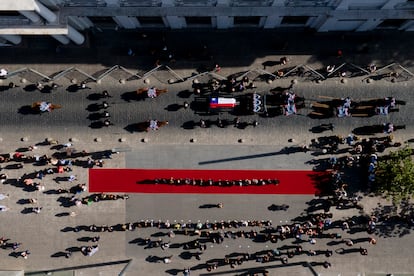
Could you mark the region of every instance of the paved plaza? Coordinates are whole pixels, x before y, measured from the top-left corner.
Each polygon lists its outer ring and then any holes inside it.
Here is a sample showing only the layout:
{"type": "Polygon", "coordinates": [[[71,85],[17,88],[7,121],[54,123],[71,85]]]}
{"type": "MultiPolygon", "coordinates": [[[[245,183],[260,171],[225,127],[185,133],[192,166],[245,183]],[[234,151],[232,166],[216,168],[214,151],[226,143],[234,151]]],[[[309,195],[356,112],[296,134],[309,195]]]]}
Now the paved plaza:
{"type": "MultiPolygon", "coordinates": [[[[241,32],[189,32],[155,33],[115,32],[108,36],[98,33],[89,35],[86,47],[65,46],[57,49],[53,40],[43,38],[29,39],[20,46],[2,49],[2,66],[15,74],[0,84],[6,87],[11,81],[20,86],[10,89],[3,88],[0,94],[0,154],[7,154],[38,143],[35,150],[23,154],[48,155],[60,150],[44,143],[45,139],[62,144],[71,142],[78,153],[84,150],[91,152],[113,151],[112,159],[105,159],[104,168],[156,168],[290,170],[313,170],[318,162],[333,155],[313,151],[290,153],[287,149],[311,144],[312,139],[328,135],[347,136],[357,127],[388,123],[406,126],[393,134],[396,142],[412,143],[414,134],[412,91],[414,87],[412,75],[395,80],[366,75],[346,79],[343,83],[338,76],[316,82],[318,74],[311,72],[309,77],[294,75],[275,79],[271,82],[257,79],[255,91],[264,93],[274,89],[283,89],[292,85],[296,94],[305,97],[305,107],[295,115],[268,118],[256,115],[240,116],[241,120],[250,123],[257,120],[258,126],[220,128],[215,126],[205,129],[193,125],[204,119],[215,120],[219,118],[233,121],[236,116],[230,113],[215,115],[197,114],[193,108],[182,108],[185,102],[191,103],[196,100],[191,88],[195,79],[203,81],[211,75],[196,75],[220,64],[221,70],[215,74],[223,78],[251,70],[252,74],[274,73],[281,68],[305,65],[320,73],[328,65],[353,64],[364,68],[373,62],[380,69],[394,63],[400,72],[414,72],[412,47],[414,42],[411,35],[379,34],[330,35],[299,33],[241,32]],[[359,100],[392,96],[407,103],[387,116],[344,118],[310,119],[313,102],[346,96],[359,100]],[[95,104],[104,100],[91,100],[90,94],[109,91],[108,110],[113,126],[95,128],[91,119],[95,104]],[[42,115],[23,113],[25,107],[37,101],[46,101],[62,105],[61,109],[42,115]],[[169,124],[157,131],[141,132],[127,130],[129,125],[152,119],[168,120],[169,124]],[[168,93],[153,99],[137,100],[132,97],[137,89],[150,85],[168,89],[168,93]],[[28,87],[46,77],[52,78],[69,68],[73,68],[54,81],[60,86],[49,94],[28,87]],[[162,49],[165,42],[177,60],[160,62],[165,66],[151,73],[158,57],[150,51],[162,49]],[[314,133],[309,130],[323,123],[332,123],[336,126],[333,132],[314,133]],[[87,89],[72,92],[75,78],[77,82],[87,81],[87,89]],[[89,77],[96,79],[114,65],[122,66],[97,82],[89,77]],[[277,65],[277,61],[285,55],[289,60],[288,65],[277,65]],[[133,49],[135,56],[126,55],[129,48],[133,49]],[[343,57],[337,57],[337,49],[343,50],[343,57]]],[[[178,235],[169,239],[166,229],[144,228],[133,231],[100,232],[99,251],[92,256],[85,256],[75,248],[96,243],[82,241],[82,237],[97,235],[87,231],[73,232],[75,226],[114,225],[144,220],[167,221],[172,223],[238,220],[271,220],[273,225],[291,224],[294,218],[304,216],[317,199],[314,195],[209,195],[133,194],[126,200],[102,201],[86,205],[65,207],[63,197],[72,195],[28,191],[17,183],[22,176],[37,171],[39,167],[26,163],[22,169],[13,169],[1,163],[1,173],[6,173],[9,180],[2,184],[0,193],[11,195],[0,202],[11,210],[1,213],[0,236],[22,243],[19,249],[32,252],[27,259],[10,257],[11,250],[0,250],[0,271],[24,270],[27,275],[110,275],[182,275],[185,268],[192,267],[191,275],[251,275],[267,270],[270,275],[414,275],[414,269],[411,263],[412,225],[379,225],[374,235],[377,245],[357,244],[368,248],[368,257],[355,252],[341,255],[344,244],[332,244],[330,239],[319,239],[316,244],[302,243],[303,250],[335,250],[332,257],[302,255],[293,257],[286,266],[279,261],[265,263],[250,261],[236,267],[224,266],[210,272],[198,265],[236,253],[252,253],[279,248],[286,252],[293,240],[275,242],[255,242],[245,238],[227,239],[221,244],[209,243],[200,260],[185,258],[182,248],[146,248],[139,242],[147,237],[178,243],[189,242],[193,237],[178,235]],[[34,207],[20,200],[36,197],[38,206],[43,208],[39,214],[24,212],[25,208],[34,207]],[[149,256],[171,256],[173,262],[166,264],[153,262],[149,256]],[[269,211],[271,204],[290,206],[286,211],[269,211]],[[198,208],[205,204],[215,204],[223,202],[223,208],[198,208]],[[327,269],[320,265],[327,260],[333,265],[327,269]],[[67,259],[61,252],[76,251],[67,259]]],[[[388,201],[365,193],[358,183],[348,183],[354,193],[361,196],[361,209],[329,209],[335,220],[367,215],[391,205],[388,201]]],[[[73,171],[62,176],[76,175],[77,180],[70,182],[47,175],[41,182],[47,190],[68,189],[76,184],[88,182],[88,170],[79,166],[73,166],[73,171]]],[[[342,237],[363,240],[371,235],[364,231],[350,233],[339,228],[329,232],[340,232],[342,237]]],[[[88,196],[86,191],[77,197],[88,196]]]]}

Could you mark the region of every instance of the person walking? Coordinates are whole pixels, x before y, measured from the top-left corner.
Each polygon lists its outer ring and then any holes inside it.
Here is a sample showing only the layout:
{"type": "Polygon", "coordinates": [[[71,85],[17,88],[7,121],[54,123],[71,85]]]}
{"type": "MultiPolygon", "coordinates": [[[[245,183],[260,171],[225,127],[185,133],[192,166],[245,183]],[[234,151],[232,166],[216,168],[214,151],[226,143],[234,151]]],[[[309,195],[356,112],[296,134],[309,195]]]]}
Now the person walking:
{"type": "Polygon", "coordinates": [[[9,198],[9,194],[0,194],[0,200],[3,200],[9,198]]]}
{"type": "Polygon", "coordinates": [[[91,241],[94,242],[98,242],[100,240],[100,236],[94,236],[96,237],[92,237],[91,241]]]}
{"type": "Polygon", "coordinates": [[[4,212],[9,210],[11,209],[5,206],[1,205],[0,206],[0,212],[4,212]]]}
{"type": "Polygon", "coordinates": [[[12,249],[15,250],[16,250],[20,247],[21,243],[19,243],[15,242],[14,244],[13,242],[12,249]]]}
{"type": "Polygon", "coordinates": [[[27,259],[30,254],[29,250],[25,250],[25,251],[20,252],[20,256],[21,256],[25,259],[27,259]]]}
{"type": "Polygon", "coordinates": [[[214,67],[214,72],[218,72],[217,73],[221,71],[221,69],[220,65],[216,63],[214,67]]]}
{"type": "Polygon", "coordinates": [[[41,214],[40,213],[42,209],[42,207],[33,207],[32,209],[32,213],[33,212],[37,214],[41,214]]]}
{"type": "Polygon", "coordinates": [[[173,255],[169,256],[167,256],[163,258],[163,262],[166,264],[167,264],[171,263],[173,255]]]}
{"type": "Polygon", "coordinates": [[[1,68],[0,71],[0,78],[2,79],[6,79],[8,74],[8,73],[7,69],[3,68],[1,68]]]}

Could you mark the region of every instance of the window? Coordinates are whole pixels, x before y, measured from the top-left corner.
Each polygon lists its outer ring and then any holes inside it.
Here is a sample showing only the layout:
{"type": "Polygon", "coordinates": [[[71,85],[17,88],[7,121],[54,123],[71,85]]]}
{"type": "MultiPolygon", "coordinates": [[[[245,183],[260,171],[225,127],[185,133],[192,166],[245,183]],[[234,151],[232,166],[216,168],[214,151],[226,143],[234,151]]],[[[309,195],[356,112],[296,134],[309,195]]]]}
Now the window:
{"type": "Polygon", "coordinates": [[[121,7],[149,7],[153,6],[153,7],[157,6],[161,6],[161,0],[119,0],[119,3],[121,7]]]}
{"type": "Polygon", "coordinates": [[[96,27],[105,28],[113,28],[117,25],[113,19],[111,18],[113,17],[106,17],[90,16],[92,17],[88,17],[94,24],[96,27]]]}
{"type": "Polygon", "coordinates": [[[257,16],[249,16],[251,17],[245,16],[238,16],[234,17],[234,24],[236,27],[239,26],[245,27],[247,26],[258,27],[260,22],[261,17],[257,16]]]}
{"type": "Polygon", "coordinates": [[[156,17],[144,16],[142,17],[138,17],[138,21],[140,22],[141,26],[146,27],[165,27],[164,22],[162,19],[162,17],[156,17]]]}
{"type": "Polygon", "coordinates": [[[211,17],[185,17],[187,25],[191,26],[192,25],[206,25],[211,26],[211,17]]]}
{"type": "Polygon", "coordinates": [[[383,28],[396,29],[401,27],[406,21],[405,19],[388,19],[386,20],[385,20],[376,27],[379,28],[383,28]]]}
{"type": "Polygon", "coordinates": [[[283,25],[306,25],[307,21],[308,23],[309,17],[307,16],[284,16],[281,23],[283,25]]]}
{"type": "Polygon", "coordinates": [[[64,0],[63,3],[64,6],[69,7],[104,7],[106,6],[106,2],[102,0],[64,0]]]}
{"type": "Polygon", "coordinates": [[[215,0],[175,0],[175,5],[178,6],[189,6],[193,7],[198,6],[202,7],[209,6],[213,6],[217,3],[216,2],[215,0]]]}
{"type": "Polygon", "coordinates": [[[233,6],[238,7],[236,6],[243,7],[256,7],[265,6],[269,6],[271,5],[273,1],[269,0],[230,0],[230,6],[233,6]]]}
{"type": "Polygon", "coordinates": [[[21,16],[21,14],[17,11],[0,11],[0,16],[21,16]]]}
{"type": "Polygon", "coordinates": [[[380,10],[383,5],[379,4],[352,4],[354,5],[349,5],[348,9],[351,10],[380,10]]]}

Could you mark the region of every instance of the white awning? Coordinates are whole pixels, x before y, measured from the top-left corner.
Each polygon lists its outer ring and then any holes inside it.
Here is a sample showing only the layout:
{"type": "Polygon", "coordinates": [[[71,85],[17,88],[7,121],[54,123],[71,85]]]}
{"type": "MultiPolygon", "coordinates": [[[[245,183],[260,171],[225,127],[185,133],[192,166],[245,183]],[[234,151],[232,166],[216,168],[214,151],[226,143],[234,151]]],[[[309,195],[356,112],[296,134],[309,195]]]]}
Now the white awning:
{"type": "Polygon", "coordinates": [[[22,10],[31,11],[35,10],[36,5],[35,0],[1,0],[0,3],[0,11],[17,11],[22,10]]]}
{"type": "MultiPolygon", "coordinates": [[[[66,35],[68,34],[68,30],[67,26],[58,27],[54,26],[38,26],[32,25],[34,26],[10,26],[4,27],[0,26],[0,35],[66,35]]],[[[1,3],[2,0],[0,0],[1,3]]]]}
{"type": "Polygon", "coordinates": [[[0,271],[0,276],[24,276],[24,271],[0,271]]]}

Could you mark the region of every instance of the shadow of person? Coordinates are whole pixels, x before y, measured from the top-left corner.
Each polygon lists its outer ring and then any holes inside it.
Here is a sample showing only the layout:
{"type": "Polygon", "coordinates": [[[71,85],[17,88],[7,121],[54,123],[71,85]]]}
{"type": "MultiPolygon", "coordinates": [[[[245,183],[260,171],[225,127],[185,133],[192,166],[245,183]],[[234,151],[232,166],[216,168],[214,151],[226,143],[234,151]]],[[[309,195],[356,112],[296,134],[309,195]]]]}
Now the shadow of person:
{"type": "Polygon", "coordinates": [[[49,195],[55,195],[59,194],[59,191],[54,189],[49,190],[45,191],[42,193],[49,195]]]}
{"type": "Polygon", "coordinates": [[[35,114],[37,115],[42,113],[40,111],[33,108],[29,105],[24,105],[26,106],[23,106],[18,109],[18,113],[20,114],[27,115],[31,114],[35,114]]]}
{"type": "Polygon", "coordinates": [[[101,97],[103,97],[101,93],[91,93],[93,94],[89,94],[86,98],[89,100],[93,101],[97,101],[101,99],[103,98],[101,97]]]}
{"type": "Polygon", "coordinates": [[[147,131],[148,126],[149,126],[148,122],[142,122],[140,123],[130,124],[124,128],[125,130],[131,133],[136,132],[143,132],[147,131]]]}
{"type": "Polygon", "coordinates": [[[95,129],[99,129],[105,126],[105,124],[101,121],[96,121],[92,122],[89,126],[90,128],[95,129]]]}
{"type": "Polygon", "coordinates": [[[71,92],[75,92],[79,91],[79,86],[78,84],[74,84],[69,86],[68,87],[66,90],[66,91],[71,92]]]}
{"type": "Polygon", "coordinates": [[[32,92],[36,90],[37,88],[36,84],[28,84],[30,85],[27,85],[22,89],[27,92],[32,92]]]}
{"type": "MultiPolygon", "coordinates": [[[[332,240],[328,242],[327,245],[330,246],[334,246],[345,243],[341,240],[332,240]]],[[[341,252],[340,250],[339,252],[341,252]]]]}
{"type": "Polygon", "coordinates": [[[92,238],[90,237],[80,237],[82,238],[78,238],[77,241],[84,242],[88,242],[92,241],[92,238]]]}
{"type": "Polygon", "coordinates": [[[64,249],[68,252],[80,252],[81,251],[81,247],[71,247],[64,249]]]}
{"type": "Polygon", "coordinates": [[[19,254],[21,253],[17,252],[14,251],[10,253],[9,256],[17,258],[21,255],[19,254]]]}
{"type": "Polygon", "coordinates": [[[23,214],[29,214],[33,213],[33,211],[32,207],[26,207],[20,212],[23,214]]]}
{"type": "Polygon", "coordinates": [[[51,93],[53,89],[53,87],[49,85],[45,85],[40,91],[42,93],[51,93]]]}
{"type": "Polygon", "coordinates": [[[1,85],[0,88],[0,92],[7,91],[9,89],[11,88],[7,85],[8,86],[4,85],[1,85]]]}
{"type": "Polygon", "coordinates": [[[313,133],[321,133],[325,131],[329,131],[327,130],[333,131],[334,127],[334,125],[332,124],[320,124],[320,125],[312,127],[312,128],[308,130],[313,133]]]}
{"type": "Polygon", "coordinates": [[[95,121],[101,119],[102,116],[103,115],[97,112],[95,112],[90,114],[89,114],[87,118],[88,119],[92,121],[95,121]]]}
{"type": "Polygon", "coordinates": [[[193,255],[192,254],[192,253],[188,251],[185,251],[181,253],[180,252],[179,257],[185,260],[187,260],[191,259],[193,255]]]}
{"type": "Polygon", "coordinates": [[[343,248],[339,248],[334,251],[337,253],[343,255],[347,254],[352,253],[360,252],[360,249],[358,248],[353,248],[347,249],[343,248]]]}
{"type": "Polygon", "coordinates": [[[148,262],[153,263],[157,263],[162,261],[162,258],[155,256],[149,255],[151,256],[148,256],[145,260],[148,262]]]}
{"type": "Polygon", "coordinates": [[[414,143],[414,138],[410,138],[412,139],[409,139],[405,142],[408,143],[414,143]]]}
{"type": "Polygon", "coordinates": [[[58,213],[54,215],[57,217],[61,217],[70,216],[70,213],[68,212],[61,212],[63,213],[58,213]]]}
{"type": "Polygon", "coordinates": [[[216,204],[202,204],[204,205],[200,205],[199,208],[202,209],[219,208],[218,207],[218,205],[216,204]]]}
{"type": "Polygon", "coordinates": [[[272,92],[272,94],[277,96],[279,97],[281,101],[280,104],[282,104],[286,101],[284,101],[285,97],[285,94],[281,92],[284,92],[290,89],[292,87],[284,87],[278,86],[276,87],[271,89],[270,92],[272,92]]]}
{"type": "Polygon", "coordinates": [[[147,241],[145,239],[141,238],[137,238],[128,242],[130,244],[135,244],[139,245],[143,246],[141,245],[146,245],[147,243],[147,241]]]}
{"type": "Polygon", "coordinates": [[[171,275],[177,275],[182,272],[183,272],[183,270],[175,269],[168,269],[170,270],[166,270],[165,272],[171,275]]]}
{"type": "Polygon", "coordinates": [[[190,98],[193,93],[191,91],[187,90],[185,90],[178,92],[177,95],[179,98],[190,98]]]}
{"type": "Polygon", "coordinates": [[[131,92],[126,92],[121,95],[121,99],[122,99],[127,102],[136,101],[146,100],[144,99],[148,96],[144,93],[139,94],[138,95],[136,91],[129,91],[131,92]]]}
{"type": "Polygon", "coordinates": [[[20,163],[16,163],[14,164],[10,164],[5,166],[4,169],[11,170],[17,170],[23,168],[23,165],[20,163]]]}
{"type": "Polygon", "coordinates": [[[57,252],[51,255],[52,258],[66,257],[67,256],[67,252],[65,252],[59,251],[61,252],[57,252]]]}
{"type": "Polygon", "coordinates": [[[64,176],[58,176],[60,177],[56,177],[53,179],[58,185],[60,182],[67,181],[68,181],[68,177],[64,176]]]}
{"type": "Polygon", "coordinates": [[[239,129],[246,129],[248,127],[249,123],[247,122],[242,122],[238,123],[236,127],[239,129]]]}
{"type": "Polygon", "coordinates": [[[23,191],[28,192],[32,192],[37,191],[37,190],[36,186],[30,185],[23,185],[25,186],[21,186],[23,187],[23,191]]]}
{"type": "Polygon", "coordinates": [[[102,107],[100,104],[95,103],[88,105],[86,109],[87,111],[91,112],[95,112],[99,111],[102,107]]]}
{"type": "Polygon", "coordinates": [[[183,245],[178,243],[174,243],[169,245],[171,246],[169,248],[175,249],[183,247],[181,246],[183,245]]]}
{"type": "Polygon", "coordinates": [[[27,152],[31,150],[27,147],[21,147],[17,149],[16,148],[15,152],[27,152]]]}
{"type": "Polygon", "coordinates": [[[183,105],[182,105],[175,103],[176,104],[171,104],[167,106],[164,110],[170,111],[173,112],[177,111],[183,108],[183,105]]]}
{"type": "Polygon", "coordinates": [[[262,65],[265,70],[266,68],[267,67],[271,67],[276,66],[281,64],[281,62],[280,61],[268,60],[264,62],[263,61],[262,65]]]}
{"type": "Polygon", "coordinates": [[[60,230],[62,232],[74,232],[75,230],[75,228],[73,227],[68,227],[70,226],[66,227],[60,230]]]}
{"type": "Polygon", "coordinates": [[[65,208],[70,207],[74,205],[74,203],[72,202],[70,197],[64,197],[62,196],[58,198],[57,201],[58,202],[60,203],[60,206],[67,207],[65,208]]]}
{"type": "Polygon", "coordinates": [[[353,134],[358,135],[372,135],[378,133],[382,133],[384,130],[384,126],[382,125],[374,125],[370,126],[364,126],[355,128],[352,132],[353,134]]]}
{"type": "Polygon", "coordinates": [[[186,121],[188,122],[184,122],[182,126],[182,128],[187,129],[194,129],[196,124],[194,121],[186,121]]]}
{"type": "Polygon", "coordinates": [[[268,209],[270,211],[287,211],[289,207],[290,206],[285,204],[279,205],[273,204],[269,206],[268,209]]]}
{"type": "Polygon", "coordinates": [[[159,231],[159,232],[154,233],[149,236],[153,237],[163,237],[168,235],[168,233],[163,232],[159,231]]]}
{"type": "Polygon", "coordinates": [[[29,199],[20,199],[15,203],[20,204],[22,205],[31,203],[29,199]]]}

